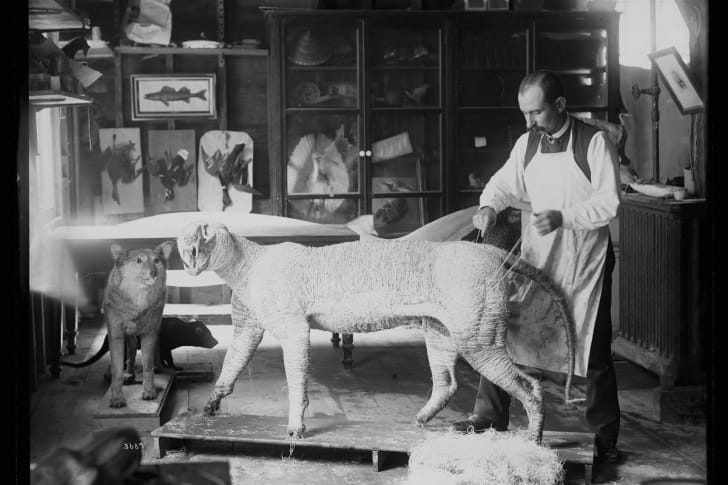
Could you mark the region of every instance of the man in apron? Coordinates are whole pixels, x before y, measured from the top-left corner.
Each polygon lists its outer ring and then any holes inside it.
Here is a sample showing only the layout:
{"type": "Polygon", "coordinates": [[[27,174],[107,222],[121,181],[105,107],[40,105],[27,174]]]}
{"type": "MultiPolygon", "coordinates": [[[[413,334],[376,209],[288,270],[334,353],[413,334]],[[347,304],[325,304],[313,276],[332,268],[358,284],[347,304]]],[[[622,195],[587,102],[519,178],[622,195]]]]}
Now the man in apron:
{"type": "MultiPolygon", "coordinates": [[[[521,257],[546,273],[562,291],[574,316],[576,340],[576,359],[575,374],[587,377],[586,418],[595,435],[597,461],[601,463],[619,463],[623,457],[616,447],[620,421],[615,372],[611,355],[611,274],[615,264],[608,224],[616,217],[620,199],[620,192],[617,150],[605,134],[567,114],[563,87],[558,77],[548,71],[537,71],[525,77],[519,88],[518,104],[525,117],[528,131],[517,140],[506,163],[491,179],[481,194],[479,210],[473,218],[474,227],[486,232],[495,222],[497,214],[509,206],[523,209],[521,257]]],[[[468,420],[455,423],[451,427],[458,432],[479,431],[492,427],[500,431],[508,428],[510,395],[481,376],[480,384],[473,413],[468,420]]]]}

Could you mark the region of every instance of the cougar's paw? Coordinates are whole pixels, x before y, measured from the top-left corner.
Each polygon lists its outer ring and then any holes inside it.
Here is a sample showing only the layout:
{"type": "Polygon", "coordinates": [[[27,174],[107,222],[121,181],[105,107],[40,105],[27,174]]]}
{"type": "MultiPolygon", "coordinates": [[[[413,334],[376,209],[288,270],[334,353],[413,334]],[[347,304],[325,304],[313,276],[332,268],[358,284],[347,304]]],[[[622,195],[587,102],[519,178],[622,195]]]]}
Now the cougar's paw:
{"type": "Polygon", "coordinates": [[[112,408],[121,408],[126,406],[126,401],[124,397],[123,396],[121,397],[111,397],[109,402],[109,406],[112,408]]]}
{"type": "Polygon", "coordinates": [[[304,436],[306,428],[304,424],[301,424],[300,427],[297,427],[289,425],[287,429],[289,437],[296,439],[302,439],[306,437],[304,436]]]}
{"type": "Polygon", "coordinates": [[[154,390],[148,390],[144,389],[142,393],[142,399],[145,400],[152,400],[156,399],[158,393],[157,393],[156,389],[154,390]]]}
{"type": "Polygon", "coordinates": [[[210,401],[205,405],[204,410],[204,412],[207,416],[211,416],[215,414],[215,412],[219,410],[219,401],[210,401]]]}
{"type": "Polygon", "coordinates": [[[415,424],[417,428],[424,428],[426,424],[426,421],[420,418],[415,417],[415,424]]]}

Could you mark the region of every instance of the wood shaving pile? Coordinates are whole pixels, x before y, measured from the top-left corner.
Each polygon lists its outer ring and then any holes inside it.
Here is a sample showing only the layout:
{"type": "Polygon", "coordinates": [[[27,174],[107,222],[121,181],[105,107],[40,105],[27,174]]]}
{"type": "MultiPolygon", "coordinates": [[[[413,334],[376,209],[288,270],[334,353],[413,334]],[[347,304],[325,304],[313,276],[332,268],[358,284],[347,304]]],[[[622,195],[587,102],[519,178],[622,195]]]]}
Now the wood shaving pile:
{"type": "Polygon", "coordinates": [[[408,475],[406,483],[422,485],[434,484],[441,485],[554,485],[563,483],[564,475],[563,463],[558,457],[555,451],[538,445],[527,439],[525,431],[497,432],[491,430],[480,434],[470,433],[465,435],[452,432],[438,433],[430,433],[425,441],[412,450],[410,454],[408,475]]]}

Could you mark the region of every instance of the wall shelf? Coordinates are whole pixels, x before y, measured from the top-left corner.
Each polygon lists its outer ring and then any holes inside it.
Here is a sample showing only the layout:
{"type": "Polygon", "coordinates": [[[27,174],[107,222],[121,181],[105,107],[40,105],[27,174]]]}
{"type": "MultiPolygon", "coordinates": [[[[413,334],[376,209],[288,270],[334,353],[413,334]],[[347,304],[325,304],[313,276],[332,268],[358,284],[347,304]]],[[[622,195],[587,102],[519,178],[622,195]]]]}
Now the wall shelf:
{"type": "Polygon", "coordinates": [[[226,48],[194,48],[172,47],[141,47],[121,46],[113,48],[116,53],[127,55],[152,55],[156,54],[163,55],[199,55],[206,56],[215,55],[238,56],[268,56],[268,49],[262,49],[226,48]]]}
{"type": "Polygon", "coordinates": [[[28,96],[29,102],[32,106],[41,107],[68,106],[73,106],[90,105],[93,101],[92,99],[86,96],[58,90],[43,90],[41,91],[31,91],[28,96]]]}

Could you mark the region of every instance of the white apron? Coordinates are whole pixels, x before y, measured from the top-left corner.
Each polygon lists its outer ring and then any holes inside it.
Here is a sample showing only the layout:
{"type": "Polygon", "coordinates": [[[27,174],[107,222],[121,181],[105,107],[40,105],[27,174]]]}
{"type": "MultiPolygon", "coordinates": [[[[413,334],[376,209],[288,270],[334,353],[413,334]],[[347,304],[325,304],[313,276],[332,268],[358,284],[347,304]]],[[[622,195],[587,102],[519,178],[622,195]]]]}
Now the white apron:
{"type": "MultiPolygon", "coordinates": [[[[524,213],[524,219],[521,249],[523,259],[542,270],[552,278],[557,287],[561,289],[572,312],[575,324],[575,344],[576,350],[575,375],[586,377],[590,347],[601,294],[603,274],[609,237],[609,226],[590,231],[559,228],[541,237],[531,225],[530,214],[524,213]]],[[[526,188],[534,214],[547,210],[562,210],[589,199],[594,190],[590,182],[577,164],[573,154],[573,130],[570,130],[567,150],[561,153],[541,153],[541,145],[524,171],[526,188]]],[[[552,363],[539,366],[537,361],[533,366],[566,372],[566,367],[554,369],[552,363]]],[[[562,346],[561,361],[566,362],[562,346]]]]}

